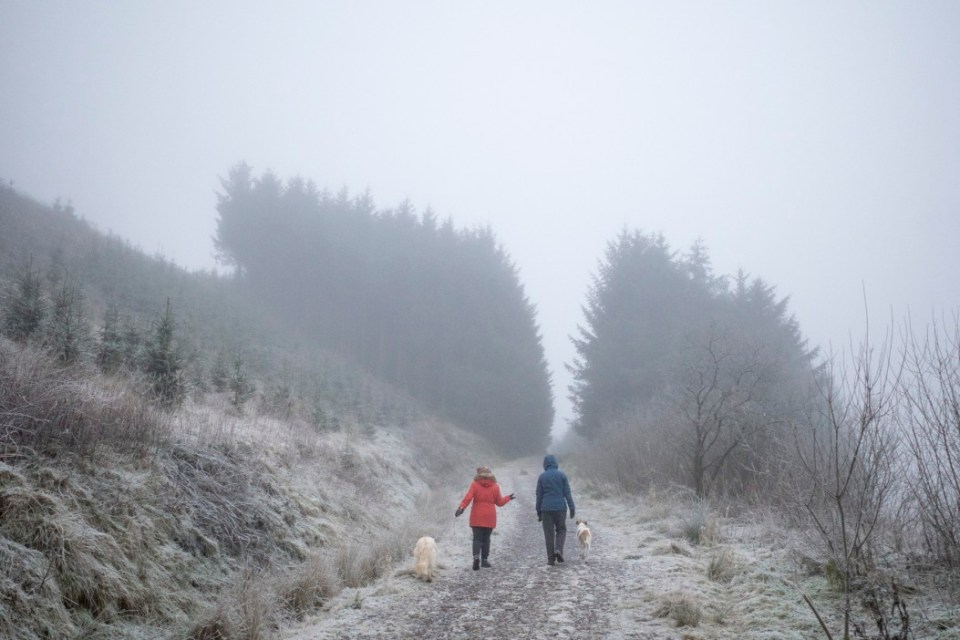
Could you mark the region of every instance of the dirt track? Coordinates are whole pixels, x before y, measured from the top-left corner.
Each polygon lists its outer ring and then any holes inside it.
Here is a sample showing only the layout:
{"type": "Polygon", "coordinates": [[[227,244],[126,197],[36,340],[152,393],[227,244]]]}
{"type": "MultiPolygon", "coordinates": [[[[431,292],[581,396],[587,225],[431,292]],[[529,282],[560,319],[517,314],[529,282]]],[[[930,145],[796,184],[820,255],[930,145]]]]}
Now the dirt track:
{"type": "Polygon", "coordinates": [[[642,579],[639,562],[625,562],[621,553],[624,541],[611,539],[616,533],[594,527],[595,546],[588,562],[580,562],[570,520],[565,564],[547,566],[541,528],[534,511],[535,484],[539,469],[530,468],[523,476],[516,467],[497,470],[499,482],[506,492],[515,491],[518,499],[498,511],[498,526],[491,542],[491,569],[471,570],[470,530],[465,516],[451,523],[450,535],[440,541],[442,569],[439,578],[429,585],[406,577],[393,578],[375,594],[362,599],[359,609],[346,603],[357,595],[344,594],[339,608],[290,636],[291,640],[316,640],[388,638],[419,638],[425,640],[477,638],[499,639],[596,638],[649,638],[665,636],[641,632],[634,622],[624,629],[623,599],[642,579]]]}
{"type": "MultiPolygon", "coordinates": [[[[438,539],[443,570],[433,584],[422,583],[407,575],[393,575],[370,587],[342,592],[321,613],[286,633],[285,640],[417,639],[545,640],[549,639],[800,640],[821,637],[821,632],[797,592],[783,578],[797,579],[782,530],[748,522],[724,522],[721,540],[694,546],[683,540],[684,525],[689,521],[689,510],[671,498],[651,502],[639,497],[604,498],[584,490],[570,475],[578,515],[590,521],[595,541],[588,563],[580,562],[571,526],[563,565],[547,566],[541,528],[535,517],[534,500],[539,463],[529,460],[494,469],[504,491],[517,493],[517,500],[498,511],[498,525],[491,544],[492,569],[471,570],[471,534],[466,517],[453,520],[454,500],[450,506],[450,526],[438,539]],[[732,554],[734,571],[727,580],[711,580],[706,569],[711,560],[724,553],[732,554]],[[673,608],[679,595],[697,609],[697,621],[680,627],[673,608]]],[[[822,577],[805,578],[804,587],[810,593],[830,594],[822,577]]],[[[823,611],[836,612],[832,603],[822,601],[823,611]]]]}

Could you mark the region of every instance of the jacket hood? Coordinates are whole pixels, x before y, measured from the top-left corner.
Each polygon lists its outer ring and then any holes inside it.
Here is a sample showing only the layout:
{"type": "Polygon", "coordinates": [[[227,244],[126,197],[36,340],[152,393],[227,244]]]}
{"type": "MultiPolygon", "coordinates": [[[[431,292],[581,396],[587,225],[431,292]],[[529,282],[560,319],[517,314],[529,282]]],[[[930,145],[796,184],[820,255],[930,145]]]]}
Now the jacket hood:
{"type": "Polygon", "coordinates": [[[478,467],[476,473],[474,480],[475,481],[485,485],[494,484],[496,483],[496,477],[488,467],[478,467]]]}
{"type": "Polygon", "coordinates": [[[555,456],[551,454],[545,456],[543,462],[543,466],[544,470],[551,468],[558,468],[558,462],[555,456]]]}

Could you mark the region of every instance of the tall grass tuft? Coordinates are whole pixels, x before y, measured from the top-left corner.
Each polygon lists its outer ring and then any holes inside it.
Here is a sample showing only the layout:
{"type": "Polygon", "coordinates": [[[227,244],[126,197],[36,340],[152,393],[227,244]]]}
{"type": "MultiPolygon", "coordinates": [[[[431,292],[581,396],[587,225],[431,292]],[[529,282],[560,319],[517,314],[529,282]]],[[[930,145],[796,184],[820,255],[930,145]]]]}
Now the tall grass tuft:
{"type": "Polygon", "coordinates": [[[656,617],[672,618],[678,628],[686,626],[694,627],[699,625],[702,617],[702,610],[698,603],[688,594],[681,592],[675,592],[665,596],[660,606],[655,612],[656,617]]]}
{"type": "Polygon", "coordinates": [[[705,500],[697,500],[682,523],[682,531],[683,537],[693,544],[699,545],[712,544],[719,541],[719,525],[717,519],[710,509],[705,500]]]}
{"type": "Polygon", "coordinates": [[[740,571],[740,563],[734,554],[729,550],[724,549],[714,554],[709,561],[706,572],[708,578],[716,582],[729,583],[740,571]]]}
{"type": "Polygon", "coordinates": [[[282,608],[296,619],[301,621],[307,613],[320,607],[326,601],[340,592],[341,588],[334,564],[327,558],[319,555],[314,555],[300,566],[281,577],[277,585],[277,596],[282,608]]]}

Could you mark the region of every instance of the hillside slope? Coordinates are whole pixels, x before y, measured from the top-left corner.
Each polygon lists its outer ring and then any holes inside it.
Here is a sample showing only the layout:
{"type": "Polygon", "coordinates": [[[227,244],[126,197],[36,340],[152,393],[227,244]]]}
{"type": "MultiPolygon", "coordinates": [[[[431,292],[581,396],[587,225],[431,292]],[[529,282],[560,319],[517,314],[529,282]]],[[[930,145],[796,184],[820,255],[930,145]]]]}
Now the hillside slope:
{"type": "Polygon", "coordinates": [[[122,385],[89,374],[72,377],[57,368],[44,368],[42,354],[0,341],[0,465],[0,638],[52,637],[267,637],[284,617],[297,617],[344,587],[364,584],[405,553],[418,536],[435,531],[440,502],[445,515],[452,499],[445,495],[446,477],[469,475],[471,461],[460,464],[464,452],[489,455],[478,440],[446,425],[421,421],[376,429],[363,427],[324,434],[307,422],[230,414],[215,397],[191,402],[175,415],[158,412],[122,385]],[[57,425],[42,438],[27,429],[57,425]],[[72,429],[95,447],[77,447],[72,429]]]}
{"type": "Polygon", "coordinates": [[[150,257],[116,237],[99,232],[67,207],[45,205],[0,185],[0,638],[264,638],[273,636],[284,621],[304,614],[344,588],[367,584],[404,553],[416,538],[433,530],[452,499],[445,488],[494,455],[482,440],[432,416],[404,393],[287,330],[279,319],[263,315],[232,278],[186,271],[160,257],[150,257]],[[149,365],[166,304],[175,318],[172,349],[183,396],[168,407],[154,397],[149,365]],[[37,331],[17,343],[1,334],[23,274],[37,279],[47,314],[37,331]],[[51,341],[55,296],[69,286],[80,292],[74,316],[79,355],[69,362],[56,358],[51,341]],[[121,364],[107,370],[99,359],[111,309],[116,311],[129,350],[121,364]],[[215,371],[225,360],[233,377],[227,386],[215,371]]]}

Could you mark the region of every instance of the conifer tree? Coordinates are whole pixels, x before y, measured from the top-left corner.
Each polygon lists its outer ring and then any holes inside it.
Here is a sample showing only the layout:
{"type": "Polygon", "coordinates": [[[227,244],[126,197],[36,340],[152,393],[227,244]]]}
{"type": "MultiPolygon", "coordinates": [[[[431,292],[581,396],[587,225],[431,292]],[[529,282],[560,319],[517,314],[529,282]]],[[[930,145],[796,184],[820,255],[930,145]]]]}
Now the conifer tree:
{"type": "Polygon", "coordinates": [[[24,343],[40,330],[47,313],[46,303],[42,291],[40,274],[33,270],[32,259],[25,271],[22,272],[18,280],[16,291],[4,314],[3,331],[5,335],[18,342],[24,343]]]}
{"type": "Polygon", "coordinates": [[[72,364],[77,361],[86,346],[88,339],[86,323],[83,316],[83,298],[81,289],[72,283],[65,278],[54,298],[52,312],[49,325],[47,329],[47,345],[56,359],[63,364],[72,364]]]}
{"type": "Polygon", "coordinates": [[[132,318],[128,317],[124,322],[121,338],[123,364],[133,372],[141,368],[144,348],[144,340],[138,328],[132,318]]]}
{"type": "Polygon", "coordinates": [[[233,371],[230,377],[228,386],[231,393],[230,400],[233,407],[238,413],[242,413],[245,404],[254,390],[244,370],[244,362],[239,355],[234,359],[233,371]]]}
{"type": "Polygon", "coordinates": [[[592,284],[584,310],[586,324],[579,327],[579,336],[573,340],[578,356],[570,369],[574,376],[571,395],[577,415],[574,426],[582,436],[593,437],[604,423],[629,407],[649,400],[662,389],[673,358],[678,351],[685,323],[690,320],[697,296],[696,286],[679,263],[662,236],[624,230],[609,245],[592,284]]]}
{"type": "Polygon", "coordinates": [[[182,364],[180,355],[174,344],[175,325],[171,305],[168,298],[165,312],[155,327],[154,334],[145,354],[145,372],[150,380],[154,395],[161,404],[167,407],[175,407],[181,403],[185,394],[185,386],[182,379],[182,364]]]}
{"type": "Polygon", "coordinates": [[[229,382],[229,373],[227,369],[225,359],[222,351],[218,351],[215,359],[211,367],[210,374],[210,380],[214,390],[219,393],[226,390],[229,382]]]}
{"type": "Polygon", "coordinates": [[[123,336],[121,330],[118,306],[110,303],[105,312],[97,346],[96,359],[97,366],[105,373],[111,373],[117,371],[124,361],[124,351],[123,336]]]}

